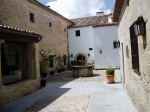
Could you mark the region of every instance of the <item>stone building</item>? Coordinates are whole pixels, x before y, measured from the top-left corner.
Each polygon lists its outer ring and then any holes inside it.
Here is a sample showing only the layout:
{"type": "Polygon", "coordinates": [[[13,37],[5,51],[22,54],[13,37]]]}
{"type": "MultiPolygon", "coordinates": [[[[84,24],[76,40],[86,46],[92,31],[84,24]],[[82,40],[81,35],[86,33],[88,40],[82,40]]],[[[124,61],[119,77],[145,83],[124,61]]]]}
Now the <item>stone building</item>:
{"type": "Polygon", "coordinates": [[[150,1],[148,0],[116,0],[115,5],[113,22],[118,22],[118,35],[120,42],[121,48],[120,46],[119,54],[120,52],[121,72],[122,82],[125,86],[125,88],[138,110],[142,112],[149,112],[150,110],[150,37],[150,14],[149,16],[150,10],[150,1]]]}
{"type": "Polygon", "coordinates": [[[1,56],[0,61],[1,65],[0,74],[0,106],[32,92],[40,88],[40,84],[39,63],[39,51],[44,51],[48,56],[48,53],[59,55],[68,55],[68,44],[67,31],[67,27],[73,23],[59,14],[40,3],[36,0],[0,0],[0,52],[1,56]]]}

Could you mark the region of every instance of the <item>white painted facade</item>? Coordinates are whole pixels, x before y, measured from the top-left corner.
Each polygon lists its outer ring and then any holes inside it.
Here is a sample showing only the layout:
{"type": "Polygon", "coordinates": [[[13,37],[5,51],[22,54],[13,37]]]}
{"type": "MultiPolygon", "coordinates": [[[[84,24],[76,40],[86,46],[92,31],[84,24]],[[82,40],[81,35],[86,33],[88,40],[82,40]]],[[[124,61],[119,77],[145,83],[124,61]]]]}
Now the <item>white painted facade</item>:
{"type": "Polygon", "coordinates": [[[86,55],[87,59],[87,63],[93,63],[94,57],[94,49],[93,36],[93,27],[91,26],[87,26],[89,27],[85,27],[73,28],[68,29],[69,45],[69,52],[70,56],[72,53],[73,57],[74,58],[70,58],[70,61],[73,61],[75,57],[78,53],[84,53],[86,55]],[[76,36],[76,30],[80,30],[80,36],[76,36]],[[93,50],[89,50],[89,48],[92,48],[93,50]],[[88,58],[88,54],[89,52],[90,56],[88,58]]]}
{"type": "Polygon", "coordinates": [[[69,61],[74,61],[77,54],[82,53],[85,55],[86,55],[87,61],[87,63],[93,63],[94,61],[94,68],[97,69],[101,69],[111,67],[117,68],[120,67],[119,58],[119,50],[118,48],[114,48],[113,43],[115,41],[117,42],[118,40],[117,27],[116,25],[110,26],[93,27],[91,26],[84,27],[72,28],[68,29],[69,45],[69,52],[70,56],[72,53],[73,57],[69,59],[71,60],[69,61]],[[76,30],[80,30],[80,36],[76,36],[76,30]],[[100,49],[102,50],[102,54],[100,54],[100,49]],[[91,48],[94,50],[89,50],[89,48],[91,48]],[[91,55],[89,56],[88,57],[88,52],[91,55]]]}
{"type": "Polygon", "coordinates": [[[115,68],[120,66],[119,59],[119,52],[118,48],[114,48],[113,42],[116,41],[118,41],[117,28],[116,24],[115,26],[109,26],[95,27],[93,32],[94,36],[94,60],[95,60],[94,62],[95,68],[102,68],[113,67],[115,68]],[[102,52],[102,54],[100,54],[100,49],[102,52]]]}

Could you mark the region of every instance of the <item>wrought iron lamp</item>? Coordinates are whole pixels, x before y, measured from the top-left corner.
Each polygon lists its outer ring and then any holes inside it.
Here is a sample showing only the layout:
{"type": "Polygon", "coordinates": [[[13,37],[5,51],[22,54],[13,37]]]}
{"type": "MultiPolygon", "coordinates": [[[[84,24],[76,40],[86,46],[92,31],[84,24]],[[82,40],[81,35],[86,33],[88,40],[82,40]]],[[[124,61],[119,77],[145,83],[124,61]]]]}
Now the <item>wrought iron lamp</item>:
{"type": "Polygon", "coordinates": [[[134,22],[134,28],[136,37],[137,36],[141,35],[145,35],[146,33],[145,23],[143,17],[141,16],[139,17],[138,17],[137,21],[134,22]]]}

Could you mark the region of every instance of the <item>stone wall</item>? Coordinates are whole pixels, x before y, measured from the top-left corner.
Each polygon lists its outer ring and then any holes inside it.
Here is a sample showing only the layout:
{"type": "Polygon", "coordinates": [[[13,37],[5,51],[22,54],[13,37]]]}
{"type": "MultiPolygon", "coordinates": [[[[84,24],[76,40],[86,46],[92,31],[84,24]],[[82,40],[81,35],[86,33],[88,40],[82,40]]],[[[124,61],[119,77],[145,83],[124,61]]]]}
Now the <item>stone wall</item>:
{"type": "MultiPolygon", "coordinates": [[[[68,43],[67,32],[64,32],[64,28],[67,28],[68,25],[72,24],[70,21],[48,9],[34,0],[0,0],[0,24],[8,26],[15,27],[20,29],[24,29],[40,33],[43,37],[39,44],[35,44],[34,48],[35,54],[34,60],[35,62],[35,66],[32,66],[32,70],[34,69],[35,76],[34,77],[30,76],[28,77],[33,80],[30,80],[22,81],[18,83],[5,86],[0,84],[0,105],[7,103],[27,94],[28,94],[40,88],[40,81],[39,76],[40,78],[39,69],[39,52],[42,48],[46,54],[51,53],[58,55],[67,55],[68,53],[68,43]],[[35,23],[31,23],[29,17],[30,12],[31,14],[32,12],[35,16],[35,23]],[[51,22],[53,27],[49,27],[49,22],[51,22]]],[[[0,75],[0,81],[1,79],[1,73],[0,75]]]]}
{"type": "Polygon", "coordinates": [[[2,90],[4,90],[0,92],[0,105],[2,105],[14,100],[26,95],[35,91],[39,89],[40,87],[40,81],[41,80],[37,79],[32,80],[34,79],[30,79],[28,80],[27,80],[20,82],[10,85],[6,86],[2,86],[2,90]]]}
{"type": "Polygon", "coordinates": [[[35,2],[30,2],[27,0],[13,0],[9,1],[5,0],[1,0],[0,15],[0,24],[8,25],[9,26],[13,26],[18,28],[25,29],[40,33],[43,37],[42,41],[40,41],[40,50],[43,49],[47,55],[50,52],[56,54],[68,54],[68,45],[67,32],[64,32],[64,28],[72,24],[69,20],[65,19],[64,18],[57,15],[46,9],[42,6],[34,3],[35,2]],[[35,14],[35,23],[31,23],[29,20],[29,16],[30,12],[34,14],[35,14]],[[49,27],[49,22],[53,23],[52,24],[52,27],[49,27]]]}
{"type": "MultiPolygon", "coordinates": [[[[148,0],[129,0],[129,5],[127,4],[127,0],[124,0],[124,5],[123,5],[119,19],[118,26],[118,36],[121,41],[124,45],[124,50],[123,48],[124,53],[125,71],[125,83],[126,89],[135,105],[139,111],[143,112],[147,112],[150,111],[150,82],[150,38],[150,14],[149,16],[150,10],[150,1],[148,0]],[[142,15],[146,23],[146,35],[144,36],[139,36],[137,37],[138,39],[139,55],[140,75],[139,75],[133,71],[132,66],[131,48],[130,39],[130,34],[129,30],[130,26],[137,20],[137,18],[142,15]],[[129,57],[127,57],[126,47],[128,47],[129,51],[129,57]]],[[[120,47],[120,55],[122,78],[123,76],[123,71],[122,52],[120,47]]]]}

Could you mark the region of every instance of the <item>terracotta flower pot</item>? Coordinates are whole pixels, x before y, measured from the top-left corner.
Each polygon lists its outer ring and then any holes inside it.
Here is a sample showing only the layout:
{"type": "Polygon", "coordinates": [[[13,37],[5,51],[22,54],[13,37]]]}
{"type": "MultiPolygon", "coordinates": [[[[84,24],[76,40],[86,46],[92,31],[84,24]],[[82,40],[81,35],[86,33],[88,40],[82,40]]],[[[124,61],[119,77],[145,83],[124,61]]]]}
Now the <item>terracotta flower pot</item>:
{"type": "Polygon", "coordinates": [[[106,75],[107,80],[107,84],[108,83],[110,84],[115,83],[114,78],[115,75],[106,75]]]}

